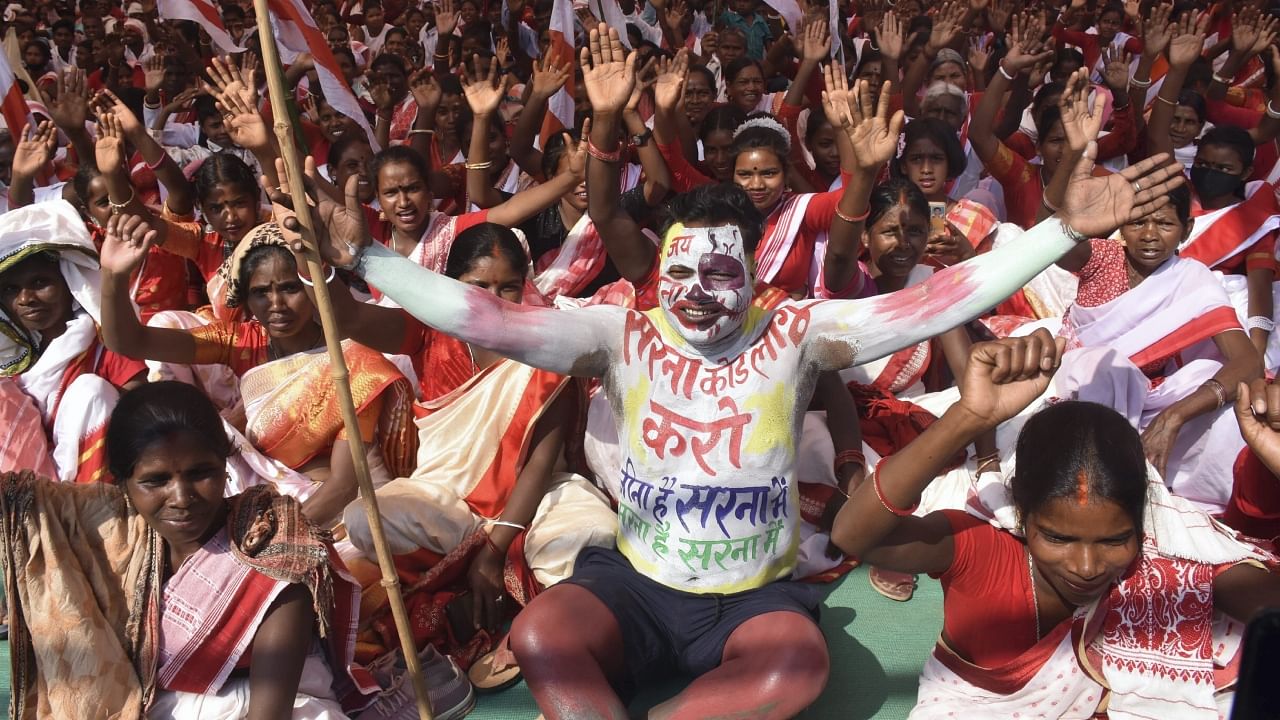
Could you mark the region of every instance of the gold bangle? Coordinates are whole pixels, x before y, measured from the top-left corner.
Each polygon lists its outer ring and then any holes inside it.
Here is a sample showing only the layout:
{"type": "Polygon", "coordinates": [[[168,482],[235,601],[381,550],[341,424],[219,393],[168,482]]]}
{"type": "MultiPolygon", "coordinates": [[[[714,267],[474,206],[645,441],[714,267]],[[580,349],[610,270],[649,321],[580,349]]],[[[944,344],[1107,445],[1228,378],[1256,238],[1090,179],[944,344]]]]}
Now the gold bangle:
{"type": "Polygon", "coordinates": [[[464,168],[467,170],[482,170],[489,169],[492,165],[492,161],[484,161],[486,162],[474,163],[464,163],[464,168]]]}
{"type": "Polygon", "coordinates": [[[136,198],[136,189],[130,186],[131,193],[128,199],[122,203],[118,203],[109,200],[110,208],[113,215],[120,215],[126,207],[136,198]]]}
{"type": "Polygon", "coordinates": [[[409,137],[410,136],[422,134],[429,135],[433,135],[435,131],[432,129],[413,129],[408,132],[409,137]]]}
{"type": "Polygon", "coordinates": [[[1172,107],[1176,107],[1177,103],[1176,102],[1157,95],[1156,100],[1167,104],[1172,107]]]}

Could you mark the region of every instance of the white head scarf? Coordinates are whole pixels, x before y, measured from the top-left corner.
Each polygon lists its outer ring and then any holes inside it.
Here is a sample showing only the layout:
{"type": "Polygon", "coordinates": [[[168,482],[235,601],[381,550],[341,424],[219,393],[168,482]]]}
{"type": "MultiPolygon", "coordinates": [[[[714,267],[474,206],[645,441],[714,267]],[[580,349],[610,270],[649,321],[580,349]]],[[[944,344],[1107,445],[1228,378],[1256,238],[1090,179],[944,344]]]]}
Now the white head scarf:
{"type": "MultiPolygon", "coordinates": [[[[83,220],[71,204],[63,200],[55,200],[12,210],[0,215],[0,275],[27,259],[42,252],[54,253],[58,256],[60,269],[74,300],[73,309],[85,311],[97,324],[101,316],[101,287],[98,255],[83,220]]],[[[40,338],[37,333],[29,333],[0,308],[0,376],[20,375],[35,363],[39,355],[40,338]]]]}

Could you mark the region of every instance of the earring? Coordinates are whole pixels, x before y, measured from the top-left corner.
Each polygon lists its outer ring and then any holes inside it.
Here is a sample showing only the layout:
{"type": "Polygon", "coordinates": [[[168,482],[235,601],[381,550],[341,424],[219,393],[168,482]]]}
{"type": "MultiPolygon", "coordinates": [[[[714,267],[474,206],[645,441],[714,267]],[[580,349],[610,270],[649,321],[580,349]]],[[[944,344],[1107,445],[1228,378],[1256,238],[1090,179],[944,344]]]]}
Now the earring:
{"type": "Polygon", "coordinates": [[[387,218],[384,211],[380,210],[379,209],[378,216],[378,220],[382,222],[386,222],[387,218]]]}

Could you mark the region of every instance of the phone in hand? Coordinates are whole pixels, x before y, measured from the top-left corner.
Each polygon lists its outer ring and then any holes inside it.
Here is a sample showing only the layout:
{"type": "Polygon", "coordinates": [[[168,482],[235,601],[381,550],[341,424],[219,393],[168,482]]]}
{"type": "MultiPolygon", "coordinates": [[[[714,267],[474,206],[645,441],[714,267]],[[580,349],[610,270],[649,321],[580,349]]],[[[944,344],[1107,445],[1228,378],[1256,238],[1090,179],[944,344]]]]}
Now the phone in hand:
{"type": "MultiPolygon", "coordinates": [[[[946,202],[929,202],[930,228],[930,237],[935,236],[941,233],[945,233],[947,229],[946,220],[946,202]]],[[[933,250],[936,242],[930,242],[928,250],[933,250]]]]}
{"type": "Polygon", "coordinates": [[[1231,716],[1231,720],[1272,720],[1280,717],[1280,672],[1280,608],[1270,608],[1259,613],[1248,625],[1243,643],[1242,657],[1231,716]]]}

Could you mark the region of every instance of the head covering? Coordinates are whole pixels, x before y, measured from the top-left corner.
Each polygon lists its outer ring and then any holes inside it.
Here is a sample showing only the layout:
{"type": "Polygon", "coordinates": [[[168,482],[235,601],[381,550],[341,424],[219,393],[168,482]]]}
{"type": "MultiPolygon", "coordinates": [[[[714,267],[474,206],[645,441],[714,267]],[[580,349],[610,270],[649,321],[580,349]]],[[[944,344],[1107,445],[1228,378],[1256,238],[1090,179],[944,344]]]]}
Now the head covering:
{"type": "Polygon", "coordinates": [[[144,9],[141,3],[137,2],[133,2],[128,5],[125,14],[131,17],[135,15],[144,15],[145,13],[144,9]]]}
{"type": "Polygon", "coordinates": [[[967,68],[967,64],[959,52],[950,48],[944,48],[938,52],[930,66],[930,72],[932,72],[942,65],[948,63],[954,63],[959,65],[962,69],[967,68]]]}
{"type": "MultiPolygon", "coordinates": [[[[101,288],[98,255],[83,221],[71,203],[61,200],[39,203],[0,214],[0,275],[39,253],[51,253],[57,256],[60,270],[74,299],[73,308],[86,311],[96,324],[101,318],[101,288]]],[[[38,360],[41,339],[38,333],[29,332],[0,307],[0,376],[20,375],[38,360]]]]}
{"type": "Polygon", "coordinates": [[[134,28],[139,33],[145,43],[150,40],[145,24],[141,21],[133,17],[129,17],[123,21],[122,28],[134,28]]]}
{"type": "MultiPolygon", "coordinates": [[[[279,225],[273,221],[259,225],[250,230],[240,242],[230,256],[219,269],[217,275],[225,289],[223,304],[229,308],[237,308],[244,299],[245,288],[240,287],[239,278],[242,264],[249,251],[256,247],[264,245],[274,245],[289,250],[289,246],[279,225]]],[[[216,298],[212,298],[217,306],[216,298]]]]}

